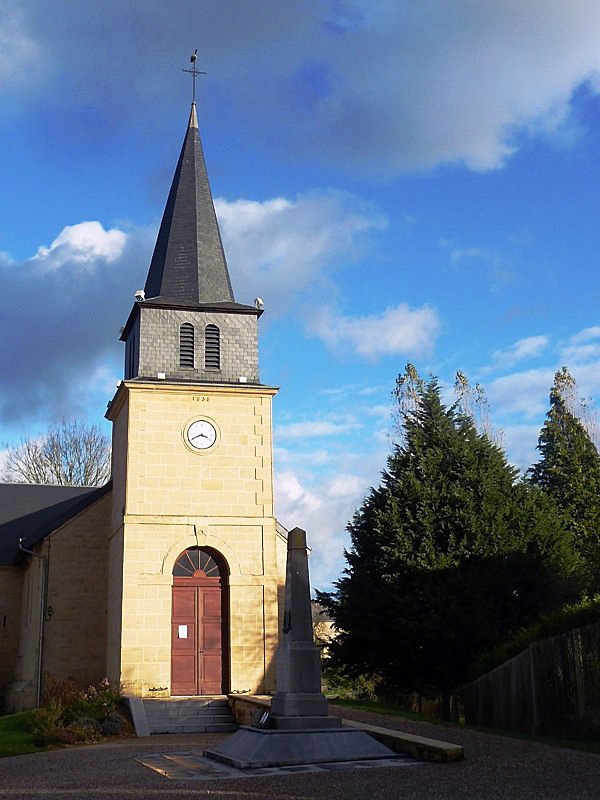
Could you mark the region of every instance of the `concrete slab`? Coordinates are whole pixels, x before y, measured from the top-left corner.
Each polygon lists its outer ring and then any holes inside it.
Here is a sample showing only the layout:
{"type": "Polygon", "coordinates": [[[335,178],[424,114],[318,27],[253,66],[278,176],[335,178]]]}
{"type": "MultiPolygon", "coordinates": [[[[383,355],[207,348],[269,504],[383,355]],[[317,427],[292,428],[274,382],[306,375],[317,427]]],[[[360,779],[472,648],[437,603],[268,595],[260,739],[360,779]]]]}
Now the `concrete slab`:
{"type": "Polygon", "coordinates": [[[304,773],[329,773],[351,769],[367,770],[384,767],[393,768],[414,766],[423,762],[404,756],[398,756],[388,759],[367,760],[348,762],[316,763],[297,766],[259,768],[255,769],[240,769],[205,758],[199,752],[187,752],[163,754],[159,753],[146,755],[136,760],[141,764],[171,780],[199,780],[203,781],[285,775],[304,773]]]}

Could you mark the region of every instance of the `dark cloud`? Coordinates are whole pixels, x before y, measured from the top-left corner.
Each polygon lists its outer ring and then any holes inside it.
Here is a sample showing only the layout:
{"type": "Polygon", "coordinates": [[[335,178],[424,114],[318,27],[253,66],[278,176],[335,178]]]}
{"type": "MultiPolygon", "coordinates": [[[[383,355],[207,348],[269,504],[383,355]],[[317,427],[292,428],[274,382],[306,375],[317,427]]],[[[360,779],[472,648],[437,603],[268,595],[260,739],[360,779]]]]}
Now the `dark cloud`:
{"type": "Polygon", "coordinates": [[[73,0],[23,0],[11,13],[12,58],[0,63],[0,72],[10,76],[22,103],[26,96],[64,113],[73,113],[73,125],[98,131],[98,114],[117,126],[158,110],[165,121],[190,93],[181,71],[194,47],[200,48],[200,67],[211,73],[201,89],[208,108],[222,108],[236,128],[254,129],[279,148],[367,172],[394,174],[406,169],[425,168],[447,161],[462,161],[476,170],[499,167],[515,147],[515,130],[551,134],[571,125],[569,102],[576,87],[586,80],[596,92],[600,67],[600,5],[594,0],[548,0],[544,3],[515,3],[511,0],[475,4],[461,0],[408,4],[360,0],[255,0],[252,4],[231,0],[183,0],[174,5],[164,0],[147,0],[143,5],[111,0],[98,4],[82,4],[73,0]],[[96,110],[92,113],[74,113],[80,107],[96,110]]]}
{"type": "MultiPolygon", "coordinates": [[[[123,345],[118,341],[120,327],[124,324],[132,304],[135,289],[142,285],[151,250],[151,237],[145,230],[129,232],[123,247],[109,257],[88,251],[85,258],[77,260],[77,246],[72,247],[70,254],[64,251],[65,242],[46,259],[33,258],[25,262],[0,263],[0,289],[3,323],[0,341],[0,419],[4,423],[19,421],[33,416],[53,418],[77,413],[76,398],[107,361],[121,365],[123,345]]],[[[110,234],[98,226],[102,232],[97,238],[104,239],[110,234]]],[[[78,232],[78,225],[70,229],[78,232]]]]}

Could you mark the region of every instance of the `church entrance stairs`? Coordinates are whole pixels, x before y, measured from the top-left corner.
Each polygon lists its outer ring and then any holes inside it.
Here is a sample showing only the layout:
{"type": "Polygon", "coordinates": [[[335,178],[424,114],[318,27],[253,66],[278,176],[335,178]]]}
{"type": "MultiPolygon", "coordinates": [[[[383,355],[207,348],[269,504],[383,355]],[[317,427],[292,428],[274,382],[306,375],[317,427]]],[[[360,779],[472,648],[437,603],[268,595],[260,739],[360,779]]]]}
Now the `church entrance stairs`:
{"type": "Polygon", "coordinates": [[[175,734],[190,733],[222,733],[235,731],[238,727],[230,710],[227,698],[222,695],[212,697],[189,697],[158,699],[143,699],[143,706],[150,734],[171,733],[175,734]]]}

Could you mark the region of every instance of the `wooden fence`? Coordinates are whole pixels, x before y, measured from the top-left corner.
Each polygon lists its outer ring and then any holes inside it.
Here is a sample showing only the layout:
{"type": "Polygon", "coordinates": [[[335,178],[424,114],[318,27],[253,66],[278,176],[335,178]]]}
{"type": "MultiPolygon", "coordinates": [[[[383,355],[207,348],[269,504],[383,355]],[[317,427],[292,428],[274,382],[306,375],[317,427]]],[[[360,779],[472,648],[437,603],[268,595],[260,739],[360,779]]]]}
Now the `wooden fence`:
{"type": "Polygon", "coordinates": [[[465,721],[470,724],[529,734],[555,736],[600,736],[600,623],[596,623],[532,644],[529,648],[499,667],[456,690],[464,705],[465,721]]]}

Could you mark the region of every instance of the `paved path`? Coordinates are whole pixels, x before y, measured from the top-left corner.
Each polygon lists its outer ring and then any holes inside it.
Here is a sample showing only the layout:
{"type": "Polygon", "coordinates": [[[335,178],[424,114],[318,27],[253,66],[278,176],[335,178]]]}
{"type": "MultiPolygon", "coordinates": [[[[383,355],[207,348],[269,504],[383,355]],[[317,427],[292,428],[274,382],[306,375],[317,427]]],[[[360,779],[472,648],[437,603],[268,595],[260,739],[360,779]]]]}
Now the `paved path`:
{"type": "Polygon", "coordinates": [[[221,800],[267,799],[288,800],[485,800],[537,800],[542,797],[557,800],[598,800],[600,796],[600,756],[588,754],[464,730],[451,729],[374,714],[354,713],[344,710],[344,714],[367,722],[464,744],[466,761],[446,765],[420,764],[402,768],[352,769],[330,772],[317,772],[205,781],[168,779],[139,762],[151,755],[199,751],[224,739],[223,735],[155,736],[149,738],[0,759],[0,799],[21,800],[104,800],[121,798],[129,800],[168,800],[206,797],[221,800]]]}

